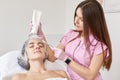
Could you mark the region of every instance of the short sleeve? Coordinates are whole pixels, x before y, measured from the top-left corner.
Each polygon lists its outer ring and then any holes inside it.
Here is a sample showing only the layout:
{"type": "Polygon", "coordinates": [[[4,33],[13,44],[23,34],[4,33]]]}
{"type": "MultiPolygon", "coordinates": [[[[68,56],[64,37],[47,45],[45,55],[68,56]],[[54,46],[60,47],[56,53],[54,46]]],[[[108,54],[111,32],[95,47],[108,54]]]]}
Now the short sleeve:
{"type": "Polygon", "coordinates": [[[64,35],[60,41],[64,46],[67,44],[67,35],[64,35]]]}
{"type": "Polygon", "coordinates": [[[99,42],[98,42],[95,47],[94,51],[94,55],[98,55],[102,53],[103,51],[107,50],[107,56],[106,57],[110,56],[109,55],[108,47],[103,43],[99,42]]]}
{"type": "Polygon", "coordinates": [[[60,43],[64,45],[64,47],[67,43],[78,35],[78,32],[73,31],[75,30],[71,30],[69,31],[64,35],[60,41],[60,43]]]}

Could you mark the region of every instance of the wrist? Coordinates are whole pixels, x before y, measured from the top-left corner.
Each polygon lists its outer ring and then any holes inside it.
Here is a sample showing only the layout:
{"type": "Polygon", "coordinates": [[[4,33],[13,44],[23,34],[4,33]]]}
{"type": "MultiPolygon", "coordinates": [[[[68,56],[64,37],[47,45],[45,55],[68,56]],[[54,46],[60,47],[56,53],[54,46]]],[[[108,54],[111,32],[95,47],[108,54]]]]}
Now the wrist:
{"type": "Polygon", "coordinates": [[[69,63],[70,65],[71,60],[68,56],[64,62],[68,65],[69,63]]]}

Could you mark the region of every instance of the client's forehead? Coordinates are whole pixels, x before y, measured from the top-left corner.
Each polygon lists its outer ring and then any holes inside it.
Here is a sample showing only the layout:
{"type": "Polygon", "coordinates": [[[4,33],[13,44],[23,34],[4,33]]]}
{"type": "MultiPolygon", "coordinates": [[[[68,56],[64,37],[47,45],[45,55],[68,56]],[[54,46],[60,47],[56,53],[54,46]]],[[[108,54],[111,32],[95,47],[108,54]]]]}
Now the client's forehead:
{"type": "Polygon", "coordinates": [[[42,40],[37,38],[32,38],[34,39],[30,39],[27,44],[30,44],[39,43],[43,44],[42,40]]]}

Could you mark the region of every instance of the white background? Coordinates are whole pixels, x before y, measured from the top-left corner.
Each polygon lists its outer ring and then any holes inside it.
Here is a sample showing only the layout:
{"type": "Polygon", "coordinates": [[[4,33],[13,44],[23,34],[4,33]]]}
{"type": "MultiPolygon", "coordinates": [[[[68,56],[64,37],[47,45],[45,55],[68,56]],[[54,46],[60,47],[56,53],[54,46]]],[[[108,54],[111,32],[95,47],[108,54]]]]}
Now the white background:
{"type": "Polygon", "coordinates": [[[103,0],[103,4],[105,8],[105,11],[108,12],[112,12],[112,13],[116,12],[120,12],[120,0],[103,0]]]}
{"type": "MultiPolygon", "coordinates": [[[[32,10],[34,9],[41,10],[43,13],[41,21],[42,21],[43,26],[43,30],[45,34],[47,37],[48,41],[51,45],[56,46],[58,43],[63,34],[69,30],[69,29],[74,28],[73,25],[73,20],[74,10],[76,6],[80,1],[81,0],[0,0],[0,55],[2,55],[7,52],[21,48],[22,44],[27,36],[27,35],[29,31],[29,24],[31,20],[32,16],[32,10]]],[[[118,12],[114,13],[105,13],[106,19],[108,26],[112,43],[113,51],[113,59],[112,66],[109,72],[105,71],[102,70],[102,75],[104,79],[105,80],[119,80],[120,78],[119,74],[120,72],[119,68],[120,66],[120,34],[120,23],[119,21],[120,17],[120,13],[118,12]]],[[[118,1],[120,0],[116,0],[118,1]]]]}

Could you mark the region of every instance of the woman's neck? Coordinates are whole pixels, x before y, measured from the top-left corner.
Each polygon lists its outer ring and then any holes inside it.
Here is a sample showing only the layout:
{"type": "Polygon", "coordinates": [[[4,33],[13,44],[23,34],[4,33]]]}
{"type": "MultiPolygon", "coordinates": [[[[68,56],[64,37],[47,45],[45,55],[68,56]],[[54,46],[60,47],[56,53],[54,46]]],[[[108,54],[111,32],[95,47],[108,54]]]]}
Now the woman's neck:
{"type": "Polygon", "coordinates": [[[80,37],[81,41],[82,40],[84,39],[84,34],[85,33],[81,32],[80,37]]]}
{"type": "Polygon", "coordinates": [[[42,61],[29,61],[30,65],[30,69],[29,72],[37,72],[42,73],[46,71],[44,64],[42,61]]]}

